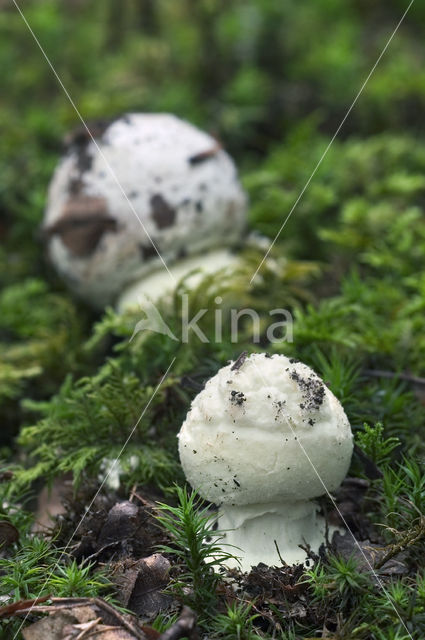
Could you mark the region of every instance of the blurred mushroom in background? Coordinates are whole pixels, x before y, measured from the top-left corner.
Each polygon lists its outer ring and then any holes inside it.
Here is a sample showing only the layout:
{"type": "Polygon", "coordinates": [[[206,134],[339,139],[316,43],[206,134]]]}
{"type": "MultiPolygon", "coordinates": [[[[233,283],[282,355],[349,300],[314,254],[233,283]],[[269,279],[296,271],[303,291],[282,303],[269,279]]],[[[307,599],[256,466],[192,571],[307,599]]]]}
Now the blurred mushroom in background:
{"type": "Polygon", "coordinates": [[[140,296],[157,297],[175,286],[178,280],[194,269],[210,274],[238,260],[233,250],[243,240],[246,230],[246,196],[240,184],[235,164],[215,139],[188,123],[172,115],[135,113],[122,116],[110,124],[92,129],[93,140],[85,129],[70,140],[68,150],[57,167],[50,184],[43,228],[50,260],[75,294],[97,309],[118,301],[119,309],[137,303],[140,296]]]}

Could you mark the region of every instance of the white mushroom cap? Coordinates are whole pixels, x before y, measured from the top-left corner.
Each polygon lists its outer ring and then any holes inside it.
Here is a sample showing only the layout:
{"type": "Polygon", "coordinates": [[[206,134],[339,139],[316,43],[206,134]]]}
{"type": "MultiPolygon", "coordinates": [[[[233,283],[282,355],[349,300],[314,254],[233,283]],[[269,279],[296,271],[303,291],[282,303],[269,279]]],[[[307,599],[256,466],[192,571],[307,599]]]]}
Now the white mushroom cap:
{"type": "Polygon", "coordinates": [[[321,495],[328,491],[334,491],[343,480],[349,467],[353,446],[351,428],[341,404],[312,369],[301,363],[280,355],[253,354],[238,368],[229,365],[222,368],[195,398],[179,434],[179,450],[181,462],[188,481],[205,498],[218,505],[245,505],[278,502],[293,502],[307,500],[321,495]]]}
{"type": "Polygon", "coordinates": [[[145,231],[143,225],[172,272],[172,263],[183,256],[196,255],[213,248],[234,246],[243,236],[246,222],[246,197],[240,185],[234,163],[212,137],[186,122],[167,114],[130,114],[120,118],[95,135],[100,152],[88,136],[77,138],[59,164],[51,181],[43,226],[47,239],[50,259],[75,292],[97,307],[113,301],[124,286],[158,269],[164,267],[145,231]],[[123,194],[108,165],[124,190],[123,194]],[[125,196],[131,201],[137,217],[125,196]]]}

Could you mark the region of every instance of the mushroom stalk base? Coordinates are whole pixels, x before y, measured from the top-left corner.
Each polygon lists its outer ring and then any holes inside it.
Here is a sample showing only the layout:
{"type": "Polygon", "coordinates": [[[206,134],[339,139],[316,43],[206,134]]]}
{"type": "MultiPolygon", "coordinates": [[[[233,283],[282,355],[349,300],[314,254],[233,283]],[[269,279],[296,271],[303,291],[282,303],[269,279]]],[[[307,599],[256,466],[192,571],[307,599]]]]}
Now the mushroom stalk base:
{"type": "Polygon", "coordinates": [[[160,265],[158,269],[127,287],[118,299],[117,306],[119,313],[130,307],[138,307],[146,301],[154,302],[167,295],[171,294],[180,280],[186,277],[185,285],[190,289],[195,289],[205,275],[214,273],[228,267],[237,267],[240,263],[240,257],[226,249],[217,249],[203,254],[183,259],[176,263],[170,264],[171,277],[163,265],[160,265]],[[193,271],[194,273],[187,277],[193,271]]]}
{"type": "MultiPolygon", "coordinates": [[[[309,545],[312,551],[317,552],[321,544],[325,542],[325,535],[326,525],[324,519],[317,515],[318,507],[315,503],[308,501],[291,503],[287,502],[236,506],[223,505],[219,508],[218,519],[218,526],[221,531],[225,531],[225,536],[222,543],[224,549],[231,552],[240,557],[242,571],[248,571],[260,562],[270,566],[280,566],[281,562],[276,547],[278,547],[281,558],[288,564],[304,563],[307,557],[305,552],[299,548],[298,544],[309,545]],[[233,545],[239,549],[231,549],[226,545],[233,545]]],[[[237,561],[229,560],[226,564],[230,568],[239,566],[237,561]]]]}

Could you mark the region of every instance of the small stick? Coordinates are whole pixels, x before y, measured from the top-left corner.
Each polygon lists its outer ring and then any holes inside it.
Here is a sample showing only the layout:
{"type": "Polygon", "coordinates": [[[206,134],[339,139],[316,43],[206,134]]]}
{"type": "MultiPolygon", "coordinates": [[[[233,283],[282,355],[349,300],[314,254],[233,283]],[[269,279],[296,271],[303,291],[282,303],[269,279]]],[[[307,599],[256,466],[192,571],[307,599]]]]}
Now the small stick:
{"type": "Polygon", "coordinates": [[[420,520],[418,526],[407,532],[405,536],[398,543],[394,544],[374,566],[375,569],[381,569],[386,563],[403,550],[411,546],[420,540],[425,537],[425,515],[420,520]]]}
{"type": "Polygon", "coordinates": [[[2,607],[0,607],[0,617],[8,617],[14,615],[23,611],[29,611],[34,610],[38,603],[42,603],[50,599],[52,595],[46,595],[38,598],[18,601],[2,607]]]}
{"type": "Polygon", "coordinates": [[[159,511],[155,503],[142,497],[136,491],[134,486],[131,492],[129,501],[132,502],[134,498],[136,498],[146,507],[151,509],[155,511],[159,511]]]}
{"type": "Polygon", "coordinates": [[[129,502],[131,502],[132,503],[135,496],[135,493],[137,488],[137,484],[134,484],[131,489],[131,490],[129,498],[129,502]]]}
{"type": "MultiPolygon", "coordinates": [[[[98,626],[99,622],[101,622],[103,618],[99,617],[97,619],[90,621],[87,623],[85,623],[85,628],[79,634],[76,638],[75,640],[82,640],[90,635],[93,635],[93,629],[98,626]]],[[[96,630],[95,633],[97,633],[96,630]]]]}
{"type": "Polygon", "coordinates": [[[279,547],[277,543],[276,539],[274,539],[274,544],[280,561],[283,567],[284,566],[288,566],[286,562],[283,559],[281,555],[279,547]]]}
{"type": "Polygon", "coordinates": [[[92,554],[84,558],[82,562],[82,565],[87,564],[94,560],[96,560],[99,556],[101,554],[105,551],[109,549],[117,546],[125,540],[123,539],[120,540],[111,542],[106,544],[92,554]]]}
{"type": "Polygon", "coordinates": [[[214,146],[207,150],[200,152],[189,157],[188,160],[189,164],[193,166],[200,164],[208,160],[216,155],[222,148],[221,144],[217,142],[214,146]]]}
{"type": "Polygon", "coordinates": [[[378,370],[366,369],[363,374],[374,377],[379,377],[383,378],[392,379],[396,378],[419,385],[425,385],[425,378],[412,375],[404,373],[397,373],[389,371],[382,370],[378,370]]]}
{"type": "Polygon", "coordinates": [[[248,353],[247,351],[243,351],[239,356],[232,366],[231,371],[239,370],[244,363],[247,357],[248,353]]]}
{"type": "MultiPolygon", "coordinates": [[[[91,630],[89,634],[84,636],[84,640],[91,637],[96,636],[98,639],[100,634],[102,635],[108,632],[109,631],[114,631],[119,634],[122,629],[119,627],[110,625],[108,626],[103,625],[101,629],[97,629],[91,630]]],[[[75,639],[79,640],[79,636],[75,639]]],[[[116,636],[119,637],[121,636],[116,636]]]]}
{"type": "Polygon", "coordinates": [[[137,640],[146,640],[146,636],[143,632],[138,630],[134,625],[129,622],[112,606],[102,599],[98,598],[94,598],[92,602],[100,608],[114,616],[119,622],[121,626],[128,630],[131,633],[136,636],[137,640]]]}

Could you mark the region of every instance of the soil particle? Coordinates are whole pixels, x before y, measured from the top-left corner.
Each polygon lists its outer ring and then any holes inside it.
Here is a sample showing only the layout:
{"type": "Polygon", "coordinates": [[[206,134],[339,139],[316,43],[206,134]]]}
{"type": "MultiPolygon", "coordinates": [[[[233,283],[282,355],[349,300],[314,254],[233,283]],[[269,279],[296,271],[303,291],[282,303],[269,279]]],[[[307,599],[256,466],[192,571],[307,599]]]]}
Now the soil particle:
{"type": "Polygon", "coordinates": [[[301,578],[305,570],[303,565],[298,565],[278,567],[269,567],[261,563],[253,568],[243,581],[243,587],[251,598],[255,598],[257,610],[267,612],[271,602],[279,605],[279,611],[281,611],[285,618],[291,618],[295,617],[302,618],[306,616],[305,598],[304,594],[308,588],[307,584],[301,580],[301,578]]]}
{"type": "MultiPolygon", "coordinates": [[[[278,421],[282,413],[283,408],[285,404],[285,401],[275,401],[273,404],[277,407],[277,411],[275,417],[275,421],[278,421]]],[[[268,396],[269,398],[271,397],[269,396],[268,396]]]]}
{"type": "Polygon", "coordinates": [[[297,371],[292,371],[289,375],[298,385],[302,394],[304,403],[300,404],[300,408],[310,411],[319,409],[323,402],[325,394],[325,388],[323,382],[316,376],[312,374],[307,378],[303,378],[297,371]]]}
{"type": "Polygon", "coordinates": [[[246,398],[243,392],[232,390],[230,394],[230,402],[235,405],[242,406],[243,403],[246,402],[246,398]]]}
{"type": "MultiPolygon", "coordinates": [[[[154,552],[158,544],[165,542],[164,535],[158,527],[152,515],[150,498],[146,500],[146,505],[140,506],[134,502],[124,500],[111,505],[106,496],[99,496],[92,510],[85,517],[83,526],[79,532],[80,538],[72,554],[79,561],[85,558],[98,562],[108,562],[113,558],[115,562],[125,558],[137,558],[144,557],[154,552]]],[[[73,501],[70,505],[72,512],[75,504],[75,510],[69,525],[71,532],[81,517],[81,506],[85,501],[77,503],[73,501]]],[[[61,535],[67,535],[66,523],[62,521],[61,535]]],[[[155,494],[154,499],[160,499],[163,497],[155,494]]]]}

